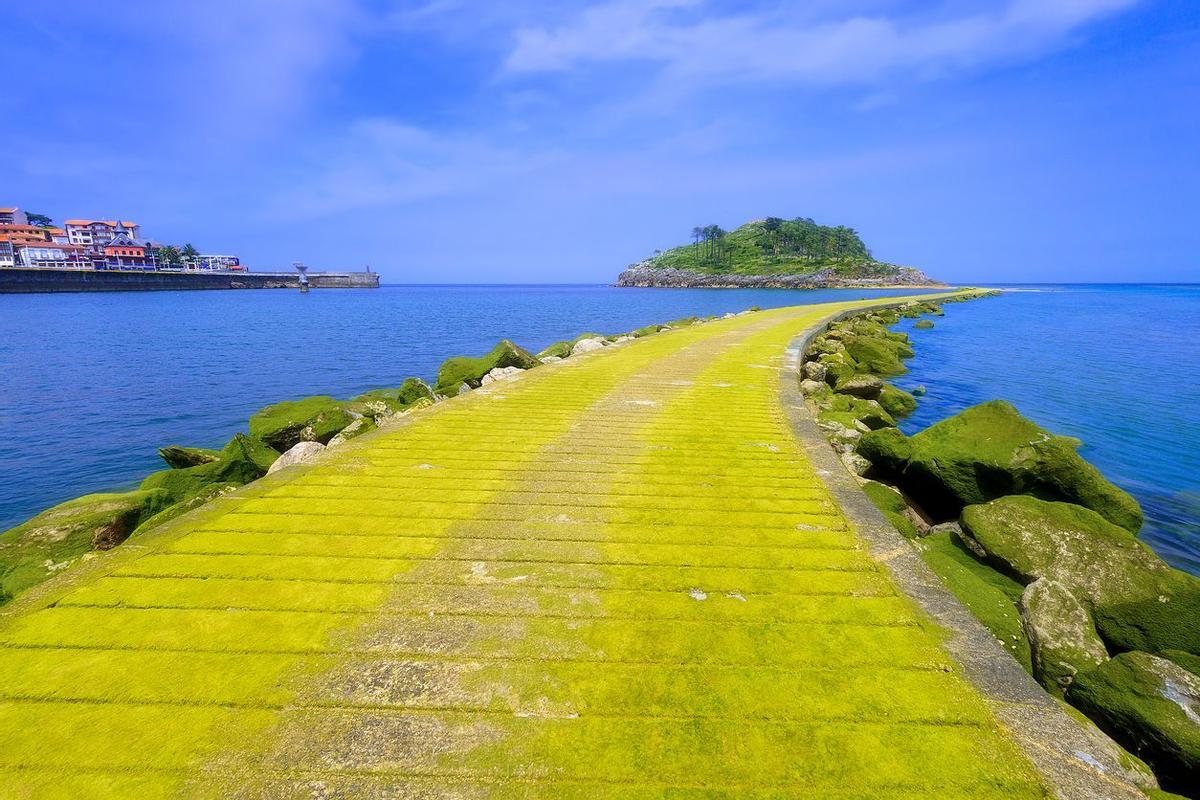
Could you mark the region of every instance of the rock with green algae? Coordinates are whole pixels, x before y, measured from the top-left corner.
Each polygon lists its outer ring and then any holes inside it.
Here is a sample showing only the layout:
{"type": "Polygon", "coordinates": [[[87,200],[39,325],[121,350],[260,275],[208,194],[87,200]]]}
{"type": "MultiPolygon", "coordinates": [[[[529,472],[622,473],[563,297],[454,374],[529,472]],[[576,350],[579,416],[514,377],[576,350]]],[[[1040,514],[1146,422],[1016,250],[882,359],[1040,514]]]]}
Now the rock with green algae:
{"type": "Polygon", "coordinates": [[[1063,585],[1090,610],[1159,596],[1176,586],[1174,571],[1146,546],[1124,529],[1107,521],[1094,511],[1074,504],[1041,500],[1027,495],[1015,495],[964,508],[961,521],[968,542],[991,561],[1026,584],[1044,577],[1063,585]]]}
{"type": "Polygon", "coordinates": [[[145,520],[169,505],[171,501],[167,493],[160,490],[140,490],[124,493],[87,495],[50,508],[22,524],[0,535],[0,598],[8,598],[52,576],[89,551],[109,549],[121,543],[145,520]]]}
{"type": "Polygon", "coordinates": [[[842,394],[818,394],[813,395],[818,406],[818,421],[835,419],[848,427],[854,427],[853,420],[861,421],[868,429],[874,430],[894,426],[895,421],[878,402],[842,394]]]}
{"type": "Polygon", "coordinates": [[[862,484],[862,489],[871,501],[897,530],[908,539],[916,539],[920,533],[914,521],[907,515],[908,507],[899,491],[884,484],[874,481],[868,481],[862,484]]]}
{"type": "Polygon", "coordinates": [[[239,433],[220,451],[220,457],[216,461],[189,468],[163,470],[152,474],[143,481],[140,488],[144,490],[163,490],[170,499],[171,504],[189,500],[209,491],[211,486],[234,487],[249,483],[266,474],[269,468],[279,454],[271,448],[256,440],[239,433]]]}
{"type": "Polygon", "coordinates": [[[335,435],[352,422],[355,417],[348,411],[345,404],[329,396],[314,396],[295,401],[287,401],[271,405],[259,411],[250,418],[249,429],[251,437],[260,440],[280,453],[285,451],[301,441],[317,441],[325,444],[335,435]]]}
{"type": "Polygon", "coordinates": [[[1042,577],[1025,588],[1018,605],[1023,629],[1030,644],[1034,677],[1051,693],[1060,696],[1070,685],[1078,673],[1095,667],[1108,659],[1108,653],[1094,625],[1088,609],[1064,585],[1042,577]]]}
{"type": "Polygon", "coordinates": [[[483,376],[493,369],[504,367],[518,367],[522,369],[531,369],[541,364],[539,358],[507,339],[499,342],[493,349],[483,356],[475,358],[460,356],[447,359],[439,369],[434,392],[442,396],[455,396],[464,384],[473,389],[480,387],[483,376]]]}
{"type": "Polygon", "coordinates": [[[1160,791],[1158,782],[1149,766],[1139,758],[1126,750],[1105,733],[1083,713],[1059,697],[1055,696],[1055,703],[1075,724],[1088,741],[1087,755],[1098,757],[1102,764],[1108,765],[1108,769],[1117,769],[1119,773],[1149,796],[1167,800],[1171,795],[1160,791]]]}
{"type": "Polygon", "coordinates": [[[842,340],[847,353],[858,366],[860,371],[881,375],[897,375],[907,371],[901,359],[913,356],[913,350],[905,343],[894,339],[853,335],[842,340]]]}
{"type": "Polygon", "coordinates": [[[833,388],[838,393],[869,400],[878,398],[883,388],[883,382],[878,376],[869,374],[854,374],[838,381],[833,388]]]}
{"type": "Polygon", "coordinates": [[[541,359],[551,357],[560,359],[569,357],[574,343],[567,341],[560,341],[552,344],[538,353],[536,358],[541,359]]]}
{"type": "Polygon", "coordinates": [[[1159,594],[1141,599],[1097,608],[1094,614],[1096,625],[1102,636],[1117,649],[1156,652],[1180,651],[1200,657],[1200,579],[1178,570],[1172,570],[1159,594]]]}
{"type": "Polygon", "coordinates": [[[844,353],[826,353],[817,357],[817,362],[825,367],[825,382],[833,388],[839,383],[852,378],[858,373],[857,365],[844,353]]]}
{"type": "Polygon", "coordinates": [[[221,451],[209,449],[185,447],[172,445],[159,449],[158,454],[171,468],[184,468],[196,466],[218,460],[221,451]]]}
{"type": "Polygon", "coordinates": [[[654,324],[639,328],[631,332],[631,335],[636,338],[640,338],[658,333],[665,328],[665,326],[654,324]]]}
{"type": "Polygon", "coordinates": [[[1098,470],[1075,453],[1074,441],[1052,435],[1019,414],[1011,404],[1003,401],[992,401],[971,407],[908,438],[905,449],[908,454],[902,465],[896,463],[894,447],[884,450],[885,462],[875,466],[891,470],[883,476],[900,487],[936,519],[948,519],[957,515],[962,507],[1013,494],[1030,494],[1047,500],[1064,501],[1090,508],[1128,531],[1136,532],[1142,524],[1142,510],[1131,496],[1105,479],[1098,470]]]}
{"type": "Polygon", "coordinates": [[[1023,591],[1021,584],[981,561],[964,547],[956,537],[947,532],[936,532],[917,540],[916,545],[921,558],[942,581],[946,587],[992,634],[995,638],[1021,665],[1028,672],[1032,672],[1031,651],[1021,623],[1021,618],[1016,605],[1023,591]]]}
{"type": "Polygon", "coordinates": [[[420,378],[410,377],[400,387],[393,389],[378,389],[361,394],[344,405],[352,415],[356,414],[369,418],[376,424],[387,418],[421,406],[432,404],[435,400],[434,391],[420,378]]]}
{"type": "Polygon", "coordinates": [[[931,320],[923,319],[918,321],[914,324],[914,328],[924,330],[932,329],[935,327],[935,323],[931,320]]]}
{"type": "Polygon", "coordinates": [[[897,418],[907,416],[914,412],[917,407],[917,401],[913,395],[897,387],[885,383],[876,398],[882,407],[891,415],[897,418]]]}
{"type": "Polygon", "coordinates": [[[881,474],[889,476],[900,476],[913,453],[911,439],[894,427],[884,427],[863,435],[855,451],[868,459],[881,474]]]}
{"type": "Polygon", "coordinates": [[[207,487],[198,494],[181,502],[175,503],[141,522],[129,538],[138,536],[206,504],[216,498],[238,488],[232,485],[213,484],[207,487]]]}
{"type": "Polygon", "coordinates": [[[1067,699],[1126,747],[1152,765],[1165,788],[1186,790],[1200,785],[1200,677],[1167,659],[1141,652],[1134,651],[1120,654],[1096,668],[1078,675],[1067,693],[1067,699]]]}
{"type": "Polygon", "coordinates": [[[370,432],[378,429],[378,425],[369,417],[358,418],[329,441],[328,447],[336,447],[358,437],[370,432]]]}

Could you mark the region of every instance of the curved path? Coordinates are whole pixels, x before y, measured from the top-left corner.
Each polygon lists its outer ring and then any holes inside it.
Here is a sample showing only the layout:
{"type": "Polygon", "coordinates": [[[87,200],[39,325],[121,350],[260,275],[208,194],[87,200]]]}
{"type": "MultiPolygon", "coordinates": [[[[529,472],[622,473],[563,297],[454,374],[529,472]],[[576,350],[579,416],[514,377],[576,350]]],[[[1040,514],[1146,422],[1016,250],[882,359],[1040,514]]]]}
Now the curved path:
{"type": "Polygon", "coordinates": [[[450,401],[333,452],[312,469],[284,471],[141,540],[128,543],[10,606],[0,627],[0,797],[702,798],[1017,798],[1045,796],[1039,779],[941,645],[941,633],[900,593],[852,530],[797,442],[779,400],[780,371],[789,340],[846,304],[761,312],[662,334],[561,362],[450,401]]]}

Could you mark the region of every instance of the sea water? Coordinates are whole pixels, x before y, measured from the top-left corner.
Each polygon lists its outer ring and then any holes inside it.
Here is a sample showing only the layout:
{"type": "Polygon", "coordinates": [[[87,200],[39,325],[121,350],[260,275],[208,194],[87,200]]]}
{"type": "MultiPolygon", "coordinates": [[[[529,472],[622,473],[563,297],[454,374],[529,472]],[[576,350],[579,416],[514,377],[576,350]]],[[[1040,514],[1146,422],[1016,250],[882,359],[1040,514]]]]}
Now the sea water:
{"type": "MultiPolygon", "coordinates": [[[[90,492],[127,489],[163,465],[155,451],[168,443],[219,448],[261,406],[314,394],[348,397],[373,388],[395,386],[409,375],[432,378],[444,357],[482,354],[503,337],[534,350],[584,332],[616,333],[684,316],[912,293],[895,290],[718,290],[618,289],[605,286],[388,286],[375,290],[172,292],[0,296],[0,531],[51,505],[90,492]]],[[[1139,500],[1148,514],[1143,538],[1175,565],[1200,573],[1200,427],[1194,423],[1200,348],[1200,287],[1039,287],[977,302],[951,305],[932,331],[911,331],[918,352],[900,386],[926,385],[928,393],[904,428],[909,433],[976,402],[1004,397],[1042,425],[1085,441],[1082,454],[1139,500]]]]}

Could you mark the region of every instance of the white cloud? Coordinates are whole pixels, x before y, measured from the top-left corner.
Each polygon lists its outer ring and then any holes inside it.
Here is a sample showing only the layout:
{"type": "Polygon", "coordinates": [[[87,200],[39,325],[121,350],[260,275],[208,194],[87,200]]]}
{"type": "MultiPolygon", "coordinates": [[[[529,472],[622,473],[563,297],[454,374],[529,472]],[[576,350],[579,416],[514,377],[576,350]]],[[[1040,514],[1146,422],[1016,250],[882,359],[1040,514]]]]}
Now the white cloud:
{"type": "Polygon", "coordinates": [[[563,26],[521,28],[504,67],[509,74],[566,71],[589,63],[642,61],[661,65],[672,78],[702,83],[780,81],[825,85],[870,83],[908,74],[931,74],[1007,59],[1034,55],[1059,45],[1083,25],[1133,5],[1137,0],[1011,0],[987,10],[933,18],[914,18],[899,14],[803,16],[778,6],[735,14],[709,13],[697,0],[611,0],[589,7],[563,26]]]}

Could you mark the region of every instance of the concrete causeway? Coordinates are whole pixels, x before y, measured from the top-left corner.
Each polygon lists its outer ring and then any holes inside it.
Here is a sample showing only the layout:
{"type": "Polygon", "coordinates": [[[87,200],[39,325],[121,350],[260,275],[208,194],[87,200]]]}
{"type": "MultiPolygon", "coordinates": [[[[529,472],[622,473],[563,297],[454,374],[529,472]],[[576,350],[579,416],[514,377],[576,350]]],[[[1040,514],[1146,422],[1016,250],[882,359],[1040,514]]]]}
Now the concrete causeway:
{"type": "Polygon", "coordinates": [[[0,616],[0,798],[279,797],[352,798],[1023,798],[1048,796],[1042,779],[944,645],[946,635],[900,590],[849,522],[794,433],[778,391],[788,343],[816,323],[856,303],[763,311],[652,336],[559,362],[439,405],[335,450],[319,465],[283,471],[96,559],[15,601],[0,616]]]}

